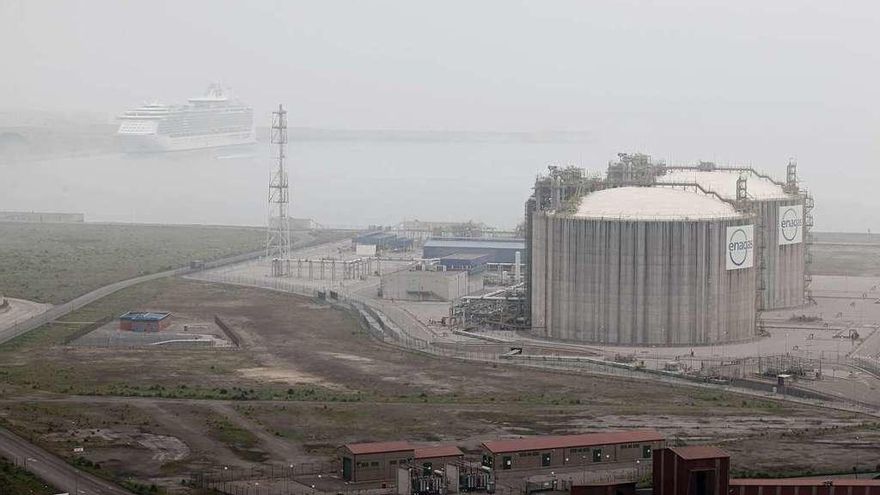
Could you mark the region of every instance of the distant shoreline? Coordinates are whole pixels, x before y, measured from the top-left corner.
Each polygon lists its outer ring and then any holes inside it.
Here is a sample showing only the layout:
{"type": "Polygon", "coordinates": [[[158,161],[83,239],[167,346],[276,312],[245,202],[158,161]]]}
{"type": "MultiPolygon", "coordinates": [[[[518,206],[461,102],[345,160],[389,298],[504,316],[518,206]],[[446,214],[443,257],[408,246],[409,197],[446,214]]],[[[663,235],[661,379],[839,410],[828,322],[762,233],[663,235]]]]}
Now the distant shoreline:
{"type": "MultiPolygon", "coordinates": [[[[389,129],[332,129],[301,127],[290,127],[289,132],[291,139],[322,141],[378,141],[401,142],[489,142],[502,143],[507,142],[524,143],[585,143],[593,141],[591,133],[583,131],[477,131],[455,130],[411,130],[389,129]]],[[[258,136],[264,136],[269,132],[267,128],[257,127],[258,136]]]]}
{"type": "MultiPolygon", "coordinates": [[[[297,142],[304,143],[361,142],[450,144],[457,143],[523,144],[584,144],[593,142],[592,136],[585,132],[575,131],[460,131],[372,129],[347,130],[301,127],[290,127],[289,139],[293,147],[297,142]]],[[[13,147],[0,146],[0,161],[36,162],[60,159],[80,158],[118,154],[124,154],[115,141],[115,126],[104,125],[105,132],[96,133],[93,126],[87,133],[76,127],[66,129],[50,126],[0,126],[0,133],[12,132],[21,137],[21,142],[13,147]]],[[[264,145],[268,140],[268,127],[257,127],[257,145],[264,145]]]]}

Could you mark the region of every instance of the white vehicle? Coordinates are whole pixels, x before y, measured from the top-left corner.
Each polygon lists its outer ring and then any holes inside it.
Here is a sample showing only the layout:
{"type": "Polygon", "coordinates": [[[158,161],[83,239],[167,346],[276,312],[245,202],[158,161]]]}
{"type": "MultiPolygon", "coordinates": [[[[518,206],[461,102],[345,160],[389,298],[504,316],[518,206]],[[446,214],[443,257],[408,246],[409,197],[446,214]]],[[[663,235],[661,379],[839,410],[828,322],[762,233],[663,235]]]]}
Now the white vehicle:
{"type": "Polygon", "coordinates": [[[221,85],[211,85],[203,97],[190,98],[186,104],[173,106],[156,103],[148,103],[138,108],[125,112],[120,118],[121,122],[117,134],[125,151],[132,152],[156,152],[186,150],[255,143],[255,131],[252,107],[246,105],[235,99],[221,85]]]}

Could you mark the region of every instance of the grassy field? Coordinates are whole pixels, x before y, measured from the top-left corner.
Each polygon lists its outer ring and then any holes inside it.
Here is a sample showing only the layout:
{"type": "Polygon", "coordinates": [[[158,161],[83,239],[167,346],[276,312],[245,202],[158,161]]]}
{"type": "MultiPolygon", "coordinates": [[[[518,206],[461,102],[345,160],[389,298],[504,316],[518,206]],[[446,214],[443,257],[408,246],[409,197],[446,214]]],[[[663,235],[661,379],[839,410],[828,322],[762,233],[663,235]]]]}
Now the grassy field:
{"type": "Polygon", "coordinates": [[[8,296],[55,304],[62,303],[91,290],[116,281],[182,266],[195,259],[210,260],[259,249],[265,242],[265,231],[257,228],[239,228],[200,226],[168,226],[134,225],[0,223],[0,292],[8,296]]]}
{"type": "Polygon", "coordinates": [[[814,275],[869,276],[880,276],[880,235],[875,234],[837,233],[830,233],[820,232],[814,234],[814,245],[812,246],[813,260],[812,270],[814,275]]]}
{"type": "Polygon", "coordinates": [[[59,492],[29,472],[17,467],[5,459],[0,458],[0,495],[51,495],[59,492]]]}
{"type": "Polygon", "coordinates": [[[191,473],[227,465],[243,469],[265,462],[279,464],[327,461],[340,443],[377,440],[448,441],[473,451],[481,440],[527,434],[556,434],[641,427],[657,427],[674,442],[725,444],[741,469],[794,472],[810,469],[845,469],[859,459],[876,458],[880,441],[880,429],[864,417],[781,402],[632,379],[584,375],[441,359],[397,351],[371,340],[348,313],[280,292],[170,278],[128,288],[67,316],[67,322],[86,322],[136,305],[165,310],[199,322],[218,314],[241,334],[245,346],[239,351],[199,349],[121,349],[64,345],[65,336],[77,330],[77,324],[47,326],[0,347],[0,422],[70,459],[73,446],[88,445],[85,459],[98,465],[103,476],[171,487],[191,473]],[[863,445],[859,454],[852,447],[858,436],[863,445]],[[808,457],[789,455],[801,451],[812,452],[808,457]],[[816,439],[822,439],[823,449],[814,449],[816,439]],[[791,460],[781,465],[780,456],[791,460]]]}
{"type": "MultiPolygon", "coordinates": [[[[248,353],[202,350],[167,349],[162,351],[135,349],[99,349],[68,347],[62,345],[67,336],[78,331],[80,324],[57,323],[45,325],[5,344],[0,347],[0,394],[29,389],[71,394],[149,396],[169,396],[174,392],[204,398],[217,395],[226,387],[232,395],[232,387],[240,383],[230,377],[237,368],[255,366],[254,358],[248,353]],[[126,371],[139,368],[136,379],[126,371]],[[140,367],[144,362],[150,362],[150,367],[140,367]]],[[[166,278],[145,283],[120,291],[67,315],[62,321],[85,322],[94,321],[109,314],[121,314],[129,309],[154,304],[151,308],[166,309],[167,296],[176,297],[191,289],[210,290],[206,284],[178,279],[166,278]]],[[[215,286],[214,290],[220,292],[222,288],[215,286]]],[[[255,381],[245,385],[256,385],[255,381]]]]}
{"type": "Polygon", "coordinates": [[[880,276],[880,245],[854,245],[832,244],[815,244],[812,248],[814,259],[812,271],[814,275],[866,276],[880,276]]]}

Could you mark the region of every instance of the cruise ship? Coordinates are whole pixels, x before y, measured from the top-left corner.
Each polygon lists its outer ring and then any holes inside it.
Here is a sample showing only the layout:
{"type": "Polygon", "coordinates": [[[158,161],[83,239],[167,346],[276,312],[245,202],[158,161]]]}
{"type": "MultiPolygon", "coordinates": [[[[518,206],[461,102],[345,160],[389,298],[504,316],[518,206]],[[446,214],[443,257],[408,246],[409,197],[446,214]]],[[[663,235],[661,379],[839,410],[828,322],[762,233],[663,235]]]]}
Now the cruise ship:
{"type": "Polygon", "coordinates": [[[165,105],[158,103],[148,103],[138,108],[125,112],[120,118],[121,122],[117,134],[124,150],[128,152],[157,152],[187,150],[254,143],[256,139],[252,107],[246,105],[231,96],[228,91],[219,85],[211,85],[204,96],[191,98],[183,105],[165,105]]]}

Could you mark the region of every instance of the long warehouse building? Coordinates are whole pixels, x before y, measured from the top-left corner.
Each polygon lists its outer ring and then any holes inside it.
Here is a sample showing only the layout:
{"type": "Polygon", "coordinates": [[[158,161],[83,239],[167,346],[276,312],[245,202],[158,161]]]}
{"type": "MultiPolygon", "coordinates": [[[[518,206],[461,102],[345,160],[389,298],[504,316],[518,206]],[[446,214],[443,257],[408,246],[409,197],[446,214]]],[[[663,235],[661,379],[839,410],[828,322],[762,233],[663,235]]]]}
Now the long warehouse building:
{"type": "Polygon", "coordinates": [[[482,465],[493,470],[517,470],[581,466],[585,467],[602,463],[613,463],[629,461],[650,462],[654,450],[664,448],[666,442],[663,435],[652,429],[602,432],[574,435],[526,437],[514,439],[487,441],[482,444],[482,465]]]}

